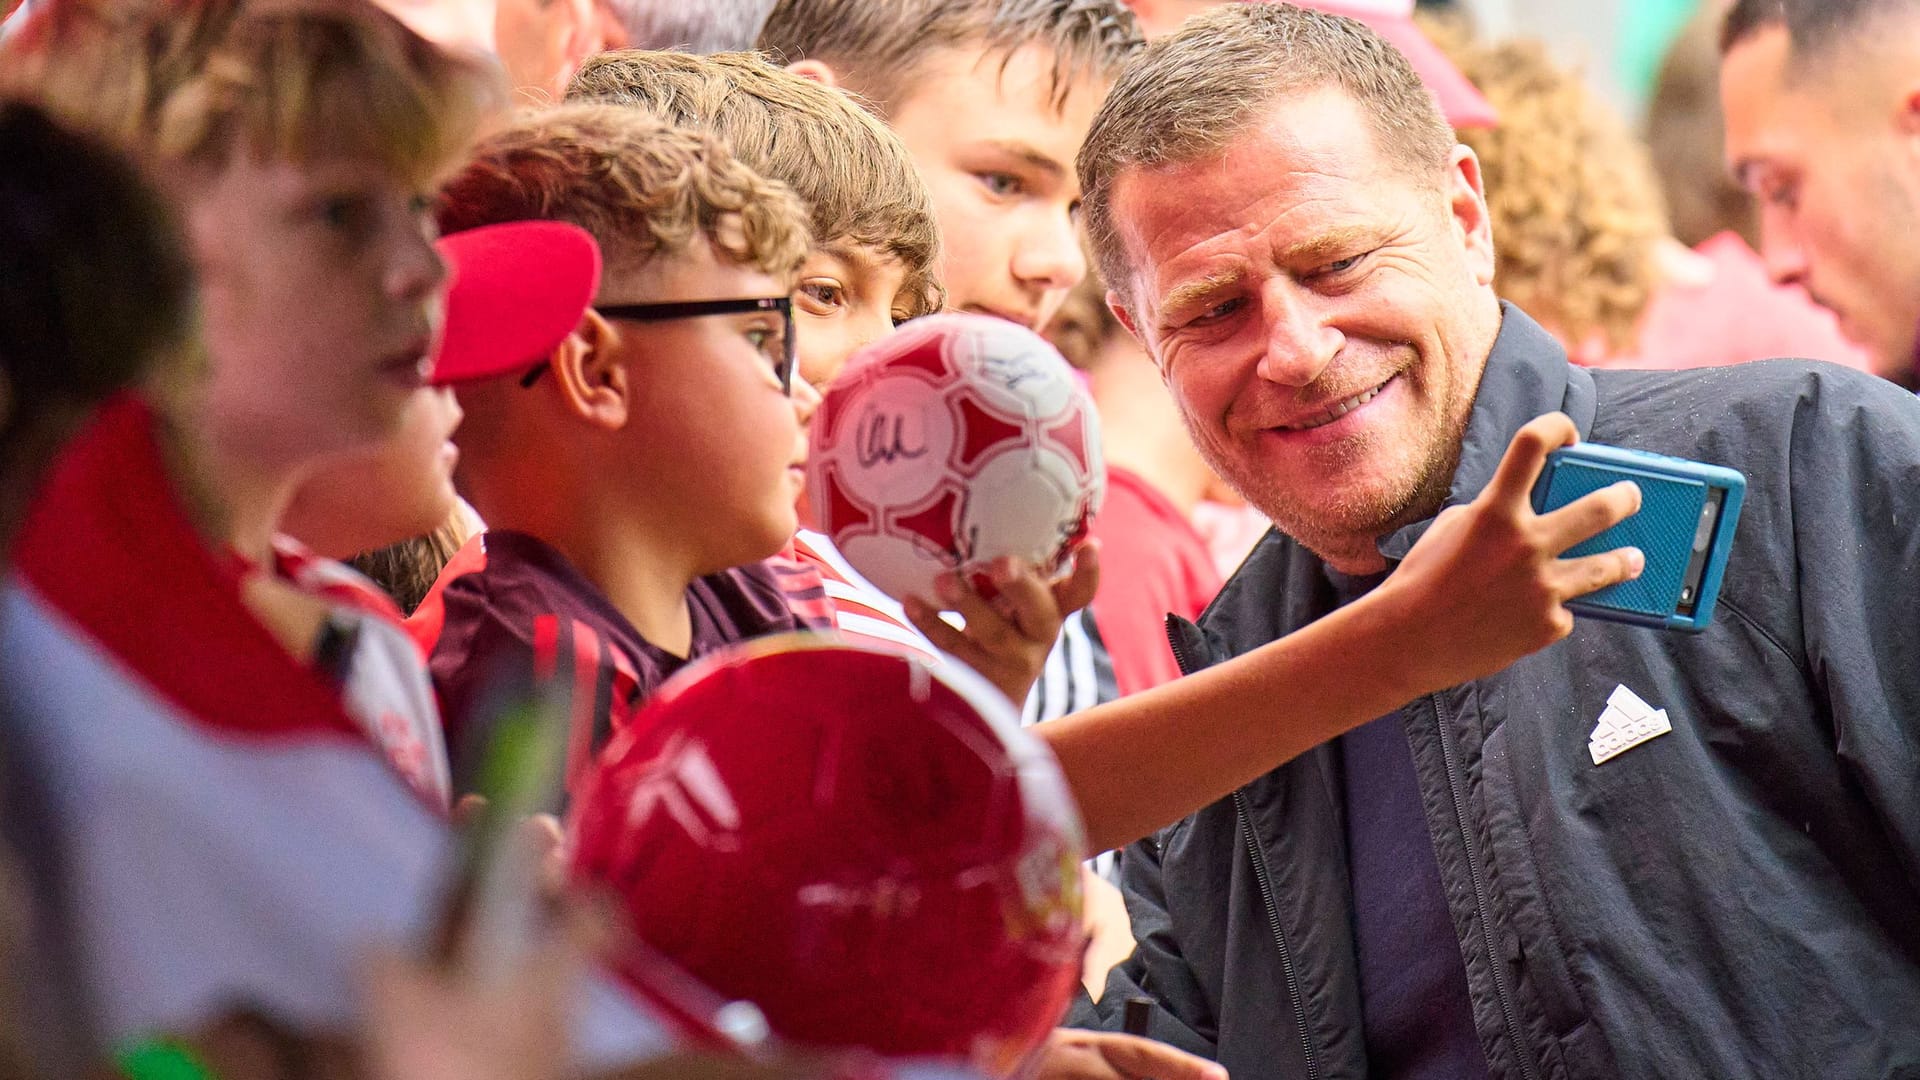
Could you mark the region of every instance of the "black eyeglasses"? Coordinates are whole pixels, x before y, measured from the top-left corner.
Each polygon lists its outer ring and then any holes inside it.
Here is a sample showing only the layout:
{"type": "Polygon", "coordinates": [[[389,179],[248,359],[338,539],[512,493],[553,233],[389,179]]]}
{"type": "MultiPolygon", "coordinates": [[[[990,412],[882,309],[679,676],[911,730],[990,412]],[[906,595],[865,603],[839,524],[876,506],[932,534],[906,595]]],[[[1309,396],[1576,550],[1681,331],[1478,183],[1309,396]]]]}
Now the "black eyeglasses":
{"type": "MultiPolygon", "coordinates": [[[[784,392],[790,395],[796,354],[791,298],[787,296],[601,306],[595,308],[604,318],[645,322],[655,322],[717,315],[772,311],[779,313],[782,319],[779,332],[767,332],[755,345],[773,367],[774,373],[784,392]]],[[[543,363],[521,379],[521,387],[532,387],[549,366],[543,363]]]]}

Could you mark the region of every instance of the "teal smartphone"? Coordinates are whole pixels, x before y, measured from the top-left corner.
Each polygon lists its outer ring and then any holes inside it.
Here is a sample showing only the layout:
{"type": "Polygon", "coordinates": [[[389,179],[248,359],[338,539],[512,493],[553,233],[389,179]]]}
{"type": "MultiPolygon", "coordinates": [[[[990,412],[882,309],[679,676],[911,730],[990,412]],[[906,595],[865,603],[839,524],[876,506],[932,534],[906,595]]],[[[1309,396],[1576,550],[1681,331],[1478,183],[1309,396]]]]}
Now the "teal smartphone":
{"type": "Polygon", "coordinates": [[[1646,567],[1637,579],[1612,586],[1567,603],[1574,615],[1685,632],[1699,632],[1710,626],[1747,486],[1744,475],[1729,467],[1602,444],[1581,443],[1552,452],[1533,491],[1534,510],[1543,514],[1625,479],[1637,483],[1643,496],[1640,510],[1624,521],[1564,553],[1570,558],[1631,546],[1645,553],[1646,567]]]}

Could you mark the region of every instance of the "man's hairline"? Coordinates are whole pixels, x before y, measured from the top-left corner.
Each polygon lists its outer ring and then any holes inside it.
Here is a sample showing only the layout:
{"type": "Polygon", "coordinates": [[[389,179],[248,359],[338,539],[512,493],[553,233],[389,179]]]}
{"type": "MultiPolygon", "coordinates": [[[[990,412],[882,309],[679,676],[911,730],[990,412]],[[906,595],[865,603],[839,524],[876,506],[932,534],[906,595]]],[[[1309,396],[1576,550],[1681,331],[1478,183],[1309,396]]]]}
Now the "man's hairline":
{"type": "Polygon", "coordinates": [[[1878,23],[1905,18],[1920,25],[1920,4],[1909,10],[1874,10],[1859,16],[1855,22],[1830,33],[1822,40],[1810,44],[1796,39],[1784,9],[1750,24],[1737,37],[1722,40],[1718,55],[1722,62],[1736,50],[1753,43],[1771,30],[1785,35],[1787,52],[1782,71],[1782,86],[1797,89],[1809,79],[1831,69],[1837,58],[1870,54],[1880,47],[1902,39],[1895,35],[1877,35],[1871,32],[1878,23]]]}
{"type": "MultiPolygon", "coordinates": [[[[1143,291],[1136,287],[1142,285],[1140,268],[1134,264],[1121,217],[1116,212],[1121,184],[1133,174],[1145,171],[1189,166],[1223,156],[1229,146],[1255,125],[1247,124],[1234,129],[1217,147],[1192,155],[1152,162],[1134,162],[1123,167],[1110,178],[1105,186],[1105,211],[1112,243],[1118,246],[1126,272],[1126,287],[1121,287],[1110,281],[1106,282],[1108,290],[1128,313],[1145,345],[1144,334],[1149,327],[1141,318],[1143,291]]],[[[1409,180],[1418,180],[1415,169],[1398,154],[1389,152],[1386,156],[1389,170],[1409,180]]],[[[1465,145],[1456,139],[1445,161],[1438,166],[1440,173],[1452,169],[1453,154],[1465,145]]],[[[1445,202],[1446,193],[1443,187],[1437,187],[1433,195],[1445,202]]],[[[1367,128],[1377,141],[1378,132],[1369,120],[1367,128]]],[[[1156,311],[1167,305],[1156,304],[1156,311]]]]}

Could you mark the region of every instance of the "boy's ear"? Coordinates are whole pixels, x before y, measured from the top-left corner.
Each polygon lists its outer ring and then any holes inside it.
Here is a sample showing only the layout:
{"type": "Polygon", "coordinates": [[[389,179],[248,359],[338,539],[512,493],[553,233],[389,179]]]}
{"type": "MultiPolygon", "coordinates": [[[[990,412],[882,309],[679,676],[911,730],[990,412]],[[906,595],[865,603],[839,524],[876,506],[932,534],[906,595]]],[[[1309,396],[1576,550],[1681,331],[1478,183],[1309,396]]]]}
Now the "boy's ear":
{"type": "Polygon", "coordinates": [[[787,65],[787,70],[795,74],[830,87],[838,88],[840,83],[836,72],[825,62],[817,59],[806,58],[787,65]]]}
{"type": "Polygon", "coordinates": [[[589,310],[573,333],[557,347],[550,361],[550,366],[567,409],[586,423],[611,431],[620,429],[627,423],[632,386],[626,366],[619,360],[618,330],[597,312],[589,310]]]}

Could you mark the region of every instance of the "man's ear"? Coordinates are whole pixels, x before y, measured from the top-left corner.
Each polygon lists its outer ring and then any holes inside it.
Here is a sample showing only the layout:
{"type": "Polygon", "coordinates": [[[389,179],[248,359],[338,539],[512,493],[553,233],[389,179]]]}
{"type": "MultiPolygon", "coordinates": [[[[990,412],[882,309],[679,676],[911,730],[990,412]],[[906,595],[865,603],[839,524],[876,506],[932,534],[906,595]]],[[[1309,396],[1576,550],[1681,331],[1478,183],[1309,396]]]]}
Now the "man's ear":
{"type": "Polygon", "coordinates": [[[1481,167],[1473,150],[1465,145],[1456,145],[1448,169],[1446,193],[1450,215],[1461,236],[1468,260],[1478,284],[1487,285],[1493,281],[1495,261],[1490,216],[1486,202],[1481,167]]]}
{"type": "Polygon", "coordinates": [[[1132,336],[1160,372],[1164,383],[1166,379],[1166,373],[1152,347],[1143,337],[1136,323],[1134,313],[1124,304],[1122,296],[1116,291],[1109,289],[1105,295],[1105,301],[1109,310],[1122,327],[1132,336]]]}
{"type": "Polygon", "coordinates": [[[633,387],[626,366],[618,354],[619,330],[595,311],[589,310],[573,333],[556,348],[550,360],[550,369],[567,410],[590,424],[611,431],[623,428],[628,421],[633,387]]]}
{"type": "Polygon", "coordinates": [[[806,58],[787,65],[787,70],[797,75],[830,87],[838,88],[840,84],[837,74],[830,65],[818,59],[806,58]]]}
{"type": "Polygon", "coordinates": [[[1105,303],[1118,322],[1138,341],[1145,345],[1135,324],[1133,314],[1124,304],[1123,299],[1117,291],[1110,289],[1105,293],[1105,303]]]}

